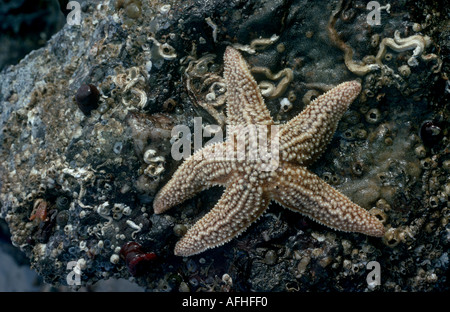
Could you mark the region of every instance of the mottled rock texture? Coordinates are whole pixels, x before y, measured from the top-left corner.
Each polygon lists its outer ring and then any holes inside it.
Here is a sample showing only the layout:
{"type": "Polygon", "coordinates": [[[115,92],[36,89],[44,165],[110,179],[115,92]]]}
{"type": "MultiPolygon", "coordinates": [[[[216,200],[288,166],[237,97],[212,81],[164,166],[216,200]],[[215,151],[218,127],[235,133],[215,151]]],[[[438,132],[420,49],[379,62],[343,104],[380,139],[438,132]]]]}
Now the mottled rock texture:
{"type": "Polygon", "coordinates": [[[134,281],[149,290],[170,291],[186,290],[329,291],[435,291],[448,290],[448,254],[450,235],[448,198],[450,193],[449,133],[448,32],[444,27],[448,9],[434,2],[401,1],[381,12],[381,26],[369,26],[365,1],[344,2],[335,25],[338,35],[353,51],[353,61],[373,62],[383,38],[393,38],[397,29],[405,39],[413,35],[429,36],[432,42],[422,53],[437,55],[438,59],[426,60],[419,57],[417,67],[404,68],[413,52],[388,49],[380,69],[358,77],[346,68],[343,51],[330,40],[328,25],[332,13],[340,4],[336,1],[166,1],[112,0],[108,1],[86,1],[81,6],[81,25],[66,25],[41,48],[30,53],[17,64],[4,68],[0,75],[0,216],[8,224],[13,244],[29,258],[32,266],[48,283],[65,285],[74,266],[79,270],[81,287],[110,277],[127,278],[132,276],[120,254],[121,247],[130,240],[139,243],[143,252],[157,254],[157,260],[145,262],[146,269],[134,281]],[[377,215],[388,229],[384,238],[371,238],[358,234],[336,232],[275,205],[242,235],[222,247],[185,259],[173,255],[173,246],[182,234],[215,204],[223,190],[213,188],[162,215],[154,215],[152,208],[153,197],[181,163],[171,158],[172,127],[181,123],[193,129],[193,117],[202,117],[203,125],[219,123],[224,113],[220,87],[225,47],[238,43],[249,66],[267,68],[253,72],[262,89],[287,84],[280,95],[265,98],[273,119],[283,124],[304,109],[311,99],[343,81],[360,78],[363,91],[343,118],[325,154],[315,164],[312,170],[357,203],[377,215]],[[91,84],[99,90],[98,106],[87,115],[80,110],[74,96],[83,84],[91,84]],[[367,264],[376,260],[381,267],[382,282],[379,286],[367,283],[367,264]],[[275,74],[287,68],[293,72],[293,79],[273,78],[275,74]]]}

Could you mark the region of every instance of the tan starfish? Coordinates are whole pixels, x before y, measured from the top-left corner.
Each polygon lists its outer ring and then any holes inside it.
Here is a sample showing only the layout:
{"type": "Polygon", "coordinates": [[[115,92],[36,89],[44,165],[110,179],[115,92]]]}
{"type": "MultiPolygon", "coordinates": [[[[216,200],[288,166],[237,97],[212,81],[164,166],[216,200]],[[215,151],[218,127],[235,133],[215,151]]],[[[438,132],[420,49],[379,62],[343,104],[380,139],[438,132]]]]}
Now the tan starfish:
{"type": "MultiPolygon", "coordinates": [[[[154,201],[154,212],[159,214],[193,196],[197,193],[215,185],[225,186],[225,191],[215,207],[195,224],[176,245],[174,251],[176,255],[189,256],[223,244],[240,234],[266,210],[272,199],[287,208],[305,215],[331,228],[344,231],[359,232],[373,236],[382,236],[385,228],[378,219],[343,195],[306,168],[310,164],[322,154],[337,128],[338,121],[351,103],[359,94],[361,87],[355,80],[341,84],[311,102],[305,110],[287,123],[279,126],[279,163],[275,170],[267,170],[267,163],[260,159],[223,158],[224,152],[231,149],[236,157],[236,145],[227,133],[226,141],[206,146],[187,159],[177,170],[171,179],[157,194],[154,201]]],[[[256,82],[252,76],[245,61],[237,50],[227,47],[224,57],[225,66],[224,77],[227,87],[227,124],[232,126],[243,125],[274,125],[256,82]]],[[[254,147],[249,145],[251,133],[246,136],[245,143],[247,152],[254,147]]]]}

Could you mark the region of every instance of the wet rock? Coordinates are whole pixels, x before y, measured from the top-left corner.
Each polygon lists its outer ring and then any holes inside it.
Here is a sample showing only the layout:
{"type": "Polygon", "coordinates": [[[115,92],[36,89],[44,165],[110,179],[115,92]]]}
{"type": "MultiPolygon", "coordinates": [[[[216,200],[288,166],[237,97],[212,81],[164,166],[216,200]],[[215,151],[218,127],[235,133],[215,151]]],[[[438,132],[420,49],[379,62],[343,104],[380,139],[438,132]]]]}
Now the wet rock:
{"type": "MultiPolygon", "coordinates": [[[[330,42],[327,23],[336,5],[334,1],[320,5],[311,1],[255,1],[237,6],[234,2],[210,1],[200,6],[196,1],[103,1],[87,1],[82,5],[82,25],[67,25],[47,42],[46,46],[27,55],[20,63],[0,72],[0,216],[8,224],[13,244],[29,258],[32,267],[51,285],[65,285],[72,267],[81,271],[80,282],[84,286],[109,278],[129,278],[126,261],[120,258],[120,249],[127,242],[136,242],[147,253],[154,253],[158,258],[135,282],[149,290],[217,291],[234,290],[282,291],[331,290],[345,291],[396,290],[430,291],[447,289],[449,229],[447,199],[448,108],[445,104],[445,74],[449,66],[444,61],[438,71],[436,59],[422,60],[405,75],[396,70],[407,63],[413,51],[390,51],[390,59],[382,69],[360,77],[364,90],[341,123],[327,151],[311,169],[356,202],[380,216],[388,232],[382,240],[357,234],[336,232],[275,204],[246,232],[226,245],[187,259],[173,256],[173,248],[180,235],[217,202],[219,194],[216,187],[162,215],[153,215],[152,198],[181,162],[171,158],[172,128],[180,123],[193,129],[193,117],[202,117],[206,125],[217,123],[224,114],[224,88],[220,85],[223,52],[228,45],[238,44],[251,67],[267,68],[254,75],[260,86],[272,86],[281,93],[266,99],[268,107],[279,122],[285,122],[300,112],[308,102],[337,83],[357,78],[347,69],[341,50],[330,42]],[[77,90],[88,81],[98,89],[97,105],[85,115],[76,102],[77,90]],[[439,120],[440,140],[429,147],[419,135],[423,120],[439,120]],[[383,284],[370,289],[366,282],[366,263],[377,260],[382,268],[383,284]],[[293,80],[269,78],[286,69],[292,71],[293,80]],[[287,97],[292,106],[280,113],[280,101],[287,97]],[[304,94],[313,94],[303,103],[304,94]]],[[[428,21],[414,20],[413,1],[401,1],[394,14],[384,16],[389,22],[376,27],[366,26],[367,9],[357,4],[344,10],[335,25],[339,34],[354,51],[355,60],[376,54],[382,38],[391,38],[395,30],[406,33],[415,22],[425,24],[423,30],[434,42],[436,50],[426,50],[444,60],[437,47],[445,46],[446,36],[434,33],[435,25],[442,25],[445,14],[436,15],[430,6],[428,21]],[[375,33],[381,40],[373,41],[375,33]]]]}

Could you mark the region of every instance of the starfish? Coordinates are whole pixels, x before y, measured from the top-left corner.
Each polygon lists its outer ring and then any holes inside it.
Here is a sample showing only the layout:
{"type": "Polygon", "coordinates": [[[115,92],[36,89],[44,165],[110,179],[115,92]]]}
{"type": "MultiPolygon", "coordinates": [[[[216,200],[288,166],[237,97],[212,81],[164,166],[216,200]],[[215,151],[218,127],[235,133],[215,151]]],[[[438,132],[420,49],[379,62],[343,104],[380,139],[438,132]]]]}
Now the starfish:
{"type": "MultiPolygon", "coordinates": [[[[225,186],[225,191],[213,209],[193,225],[176,245],[174,251],[175,255],[190,256],[224,244],[243,232],[264,213],[272,200],[284,207],[307,216],[320,223],[337,230],[362,233],[371,236],[383,236],[384,232],[383,224],[365,209],[357,205],[306,168],[322,154],[332,137],[343,114],[360,92],[362,86],[356,81],[344,82],[314,100],[298,115],[285,124],[279,125],[275,124],[265,104],[256,82],[249,71],[247,63],[238,51],[228,46],[224,55],[224,78],[227,88],[227,126],[247,126],[278,127],[278,162],[273,167],[275,156],[268,161],[258,158],[239,158],[235,143],[236,139],[228,133],[225,141],[208,145],[197,151],[182,163],[169,181],[156,195],[153,205],[155,214],[159,214],[174,206],[215,185],[225,186]],[[222,157],[227,151],[231,151],[234,157],[222,157]]],[[[255,147],[251,144],[255,132],[249,131],[244,140],[247,153],[255,147]]]]}

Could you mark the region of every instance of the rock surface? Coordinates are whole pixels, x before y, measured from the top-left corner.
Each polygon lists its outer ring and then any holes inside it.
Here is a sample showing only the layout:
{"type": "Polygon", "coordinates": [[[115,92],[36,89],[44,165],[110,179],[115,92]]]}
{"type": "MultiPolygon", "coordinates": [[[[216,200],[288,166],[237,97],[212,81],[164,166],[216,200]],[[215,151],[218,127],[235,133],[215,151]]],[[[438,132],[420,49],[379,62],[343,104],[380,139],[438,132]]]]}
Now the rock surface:
{"type": "Polygon", "coordinates": [[[334,1],[246,1],[236,2],[214,1],[173,1],[107,0],[82,2],[80,25],[67,25],[49,40],[46,46],[27,55],[19,64],[5,68],[0,74],[0,216],[8,224],[12,241],[30,260],[32,268],[51,285],[72,285],[76,289],[109,278],[129,278],[149,291],[315,291],[432,291],[449,289],[448,275],[450,234],[448,198],[450,193],[449,133],[448,30],[443,30],[447,8],[407,1],[381,11],[381,25],[369,26],[365,2],[356,1],[351,5],[334,1]],[[171,157],[172,128],[182,123],[193,129],[193,118],[201,116],[204,124],[220,124],[224,117],[223,92],[220,88],[223,52],[228,45],[238,46],[254,71],[255,77],[265,91],[266,101],[274,119],[285,122],[300,112],[314,97],[340,82],[357,78],[344,60],[344,52],[330,36],[330,27],[334,27],[339,37],[353,52],[353,61],[364,60],[366,65],[381,62],[383,66],[359,76],[363,86],[363,92],[344,117],[325,156],[318,160],[312,170],[383,221],[387,230],[384,239],[370,238],[358,234],[335,232],[272,203],[270,211],[241,236],[222,247],[185,259],[173,255],[173,247],[181,234],[217,202],[222,190],[213,188],[163,215],[153,215],[152,198],[180,163],[171,157]],[[400,31],[401,38],[421,40],[429,36],[432,43],[419,52],[416,66],[407,66],[414,50],[397,51],[388,47],[382,59],[375,59],[385,38],[394,38],[395,31],[400,31]],[[129,240],[140,244],[142,254],[155,253],[157,260],[142,261],[142,275],[132,277],[120,250],[129,240]],[[83,84],[92,84],[101,96],[92,110],[81,110],[77,92],[83,84]],[[366,282],[371,260],[380,263],[382,283],[366,282]],[[330,26],[330,19],[340,6],[335,25],[330,26]],[[74,267],[79,276],[79,282],[73,278],[74,267]],[[292,80],[285,69],[293,71],[292,80]]]}

